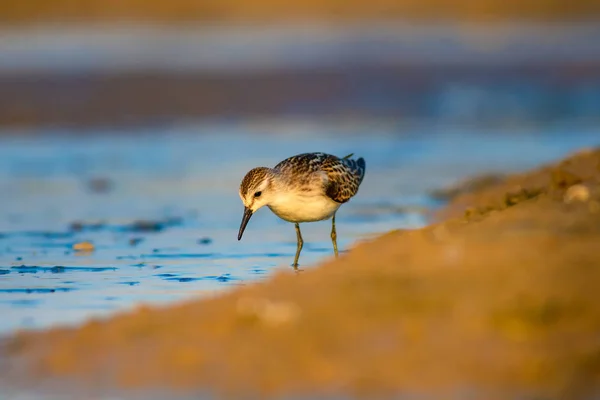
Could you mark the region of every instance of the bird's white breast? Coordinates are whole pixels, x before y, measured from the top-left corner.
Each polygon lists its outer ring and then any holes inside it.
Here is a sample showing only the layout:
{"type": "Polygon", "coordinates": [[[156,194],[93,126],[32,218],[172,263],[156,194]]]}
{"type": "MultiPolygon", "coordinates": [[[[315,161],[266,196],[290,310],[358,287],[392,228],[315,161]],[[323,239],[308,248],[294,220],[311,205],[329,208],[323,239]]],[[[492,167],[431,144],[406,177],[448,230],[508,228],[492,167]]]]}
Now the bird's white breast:
{"type": "Polygon", "coordinates": [[[311,222],[324,220],[330,218],[337,210],[341,204],[335,202],[321,193],[315,192],[289,192],[287,193],[280,193],[275,200],[268,205],[272,212],[282,219],[291,222],[311,222]]]}

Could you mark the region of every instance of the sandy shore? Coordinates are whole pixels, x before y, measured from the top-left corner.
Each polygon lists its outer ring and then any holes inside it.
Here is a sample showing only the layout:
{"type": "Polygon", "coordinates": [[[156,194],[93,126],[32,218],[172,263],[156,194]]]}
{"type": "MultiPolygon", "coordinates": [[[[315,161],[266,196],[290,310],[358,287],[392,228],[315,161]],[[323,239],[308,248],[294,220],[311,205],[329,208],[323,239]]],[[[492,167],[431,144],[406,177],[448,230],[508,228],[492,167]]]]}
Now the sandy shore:
{"type": "Polygon", "coordinates": [[[248,285],[213,298],[164,308],[144,308],[103,321],[91,321],[80,327],[17,334],[7,342],[4,377],[27,382],[66,378],[88,389],[125,388],[157,388],[188,391],[208,391],[238,399],[296,394],[344,394],[367,398],[397,394],[419,394],[426,398],[466,398],[505,399],[509,398],[564,399],[588,398],[600,389],[600,310],[597,292],[600,285],[600,149],[582,151],[558,163],[529,172],[496,179],[488,179],[447,192],[450,204],[437,215],[439,222],[421,230],[392,232],[356,246],[348,253],[309,271],[282,273],[265,282],[248,285]]]}

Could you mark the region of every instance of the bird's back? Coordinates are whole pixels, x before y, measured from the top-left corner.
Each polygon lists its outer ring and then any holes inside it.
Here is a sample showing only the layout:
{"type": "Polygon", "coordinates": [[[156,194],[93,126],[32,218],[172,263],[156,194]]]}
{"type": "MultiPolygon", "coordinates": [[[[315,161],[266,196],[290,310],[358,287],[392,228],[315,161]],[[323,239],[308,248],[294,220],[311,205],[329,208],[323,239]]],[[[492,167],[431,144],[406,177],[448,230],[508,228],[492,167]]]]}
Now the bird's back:
{"type": "Polygon", "coordinates": [[[294,185],[309,185],[316,179],[322,179],[324,173],[326,177],[323,181],[324,191],[327,196],[337,203],[345,203],[358,192],[358,189],[364,177],[366,166],[365,162],[363,158],[351,159],[347,156],[343,158],[324,153],[303,153],[289,158],[282,161],[274,167],[274,170],[286,176],[290,177],[294,185]]]}

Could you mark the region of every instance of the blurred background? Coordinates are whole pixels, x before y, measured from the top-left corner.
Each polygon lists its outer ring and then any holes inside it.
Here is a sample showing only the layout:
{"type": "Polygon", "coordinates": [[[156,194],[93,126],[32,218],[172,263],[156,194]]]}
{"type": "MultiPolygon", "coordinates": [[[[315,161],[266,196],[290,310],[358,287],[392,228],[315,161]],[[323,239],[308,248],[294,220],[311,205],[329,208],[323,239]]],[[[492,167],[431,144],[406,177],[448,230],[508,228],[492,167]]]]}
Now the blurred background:
{"type": "MultiPolygon", "coordinates": [[[[0,9],[0,314],[0,332],[75,322],[129,308],[141,302],[167,302],[261,279],[276,270],[289,268],[296,248],[293,227],[264,210],[253,218],[241,243],[235,239],[243,211],[236,189],[247,170],[260,165],[272,166],[284,158],[305,151],[325,151],[342,156],[352,152],[367,159],[367,175],[358,196],[338,213],[338,241],[344,249],[358,240],[392,229],[426,225],[429,211],[441,204],[431,193],[468,175],[509,172],[539,165],[600,141],[600,1],[532,0],[376,0],[367,2],[330,0],[291,2],[227,0],[4,0],[0,9]]],[[[328,221],[303,227],[305,246],[300,262],[306,268],[331,255],[328,221]]]]}
{"type": "Polygon", "coordinates": [[[0,124],[12,127],[66,126],[71,127],[153,125],[193,118],[250,118],[266,116],[380,118],[405,121],[423,119],[457,123],[506,125],[555,121],[561,119],[588,121],[599,117],[600,3],[593,1],[538,0],[534,1],[454,0],[376,0],[371,2],[324,0],[287,4],[266,0],[253,1],[127,0],[114,1],[36,0],[5,0],[0,11],[0,124]]]}

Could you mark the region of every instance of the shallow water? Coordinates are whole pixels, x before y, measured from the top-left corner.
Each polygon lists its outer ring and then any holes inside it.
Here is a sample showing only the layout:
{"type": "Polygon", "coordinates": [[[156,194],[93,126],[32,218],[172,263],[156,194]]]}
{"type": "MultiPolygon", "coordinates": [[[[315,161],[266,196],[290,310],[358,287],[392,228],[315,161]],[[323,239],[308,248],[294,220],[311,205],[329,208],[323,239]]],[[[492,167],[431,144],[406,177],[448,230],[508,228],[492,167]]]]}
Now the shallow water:
{"type": "MultiPolygon", "coordinates": [[[[322,151],[343,155],[353,152],[367,160],[367,174],[358,195],[338,212],[337,221],[339,248],[346,249],[357,241],[391,229],[417,227],[427,223],[422,209],[437,206],[426,193],[472,173],[525,169],[552,160],[581,147],[600,144],[600,131],[568,125],[538,128],[512,133],[434,127],[376,124],[310,123],[300,120],[267,120],[259,122],[230,122],[191,124],[135,131],[45,132],[41,135],[11,135],[10,131],[0,135],[0,315],[0,334],[23,328],[40,328],[58,324],[77,323],[92,317],[101,317],[145,303],[163,304],[199,295],[203,296],[265,278],[276,271],[290,268],[296,246],[293,226],[276,218],[267,208],[258,212],[249,223],[242,241],[236,240],[243,209],[237,191],[240,180],[248,169],[261,165],[272,166],[285,157],[305,151],[322,151]],[[96,249],[89,253],[73,251],[73,243],[91,241],[96,249]]],[[[302,270],[332,256],[329,237],[330,221],[302,225],[305,244],[300,260],[302,270]]]]}

